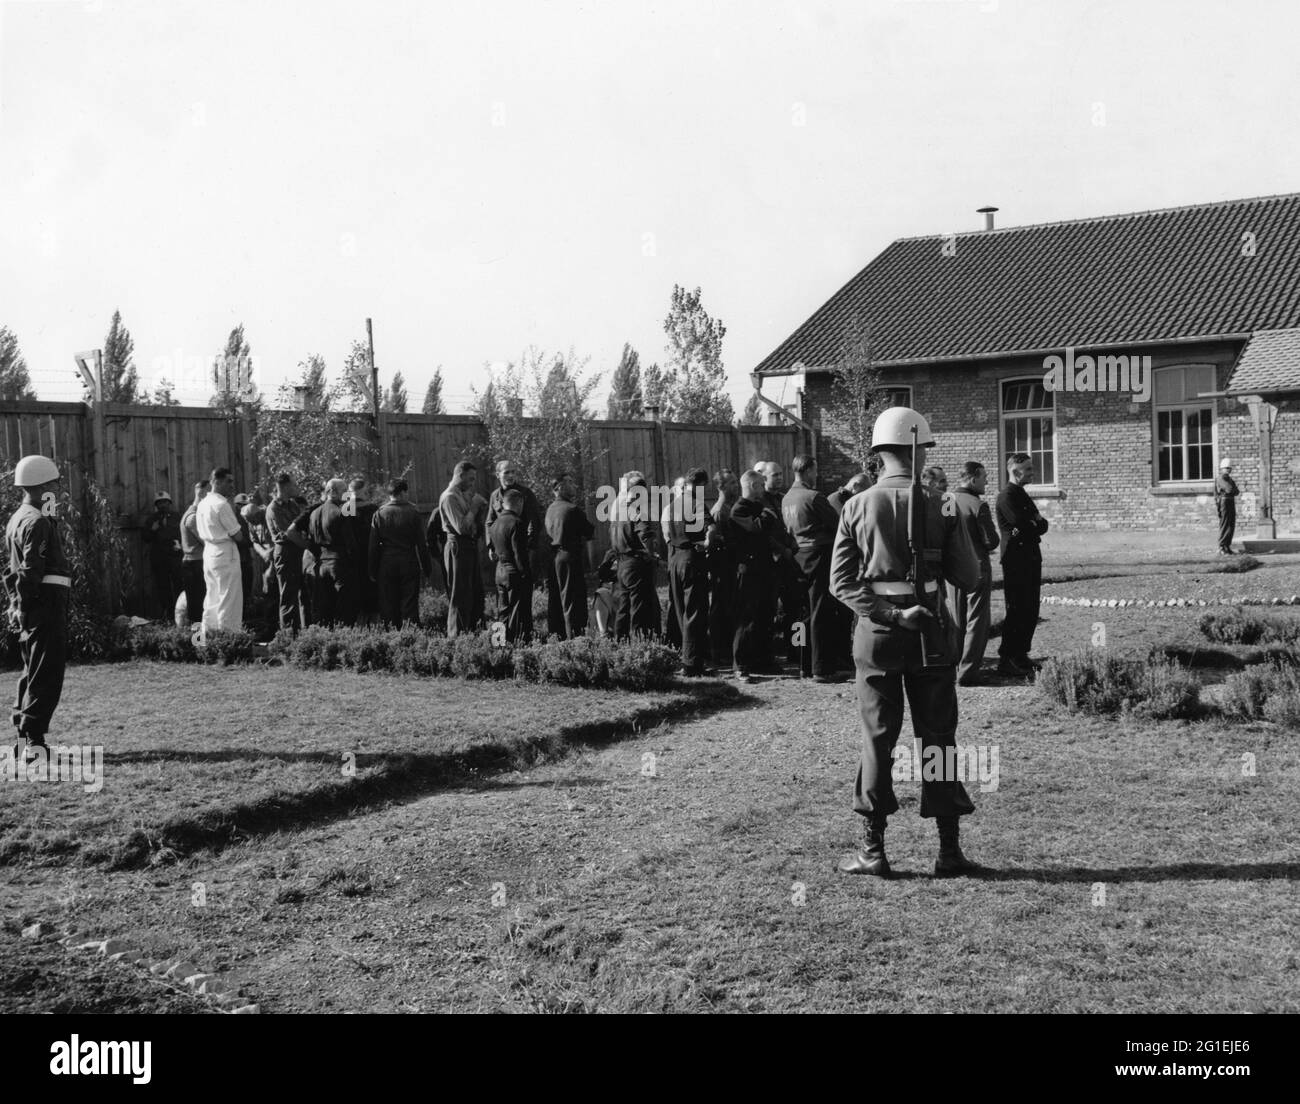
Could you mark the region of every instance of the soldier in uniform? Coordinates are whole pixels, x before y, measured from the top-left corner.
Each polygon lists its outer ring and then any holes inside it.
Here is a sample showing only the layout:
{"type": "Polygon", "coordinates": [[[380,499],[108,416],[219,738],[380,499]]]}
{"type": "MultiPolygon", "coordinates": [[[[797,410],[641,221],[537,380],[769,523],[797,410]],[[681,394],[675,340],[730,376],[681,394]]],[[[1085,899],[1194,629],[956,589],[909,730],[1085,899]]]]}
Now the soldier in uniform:
{"type": "Polygon", "coordinates": [[[1000,538],[988,504],[982,497],[988,481],[984,466],[976,462],[966,462],[957,490],[951,497],[952,507],[965,526],[980,564],[980,584],[974,591],[950,589],[948,599],[956,649],[958,653],[957,682],[965,687],[982,685],[980,673],[991,622],[991,575],[990,552],[999,546],[1000,538]]]}
{"type": "Polygon", "coordinates": [[[359,555],[350,521],[343,511],[343,502],[346,483],[342,478],[332,478],[325,485],[325,500],[313,513],[309,522],[309,533],[320,549],[317,566],[316,619],[323,624],[354,625],[357,617],[356,564],[359,555]]]}
{"type": "Polygon", "coordinates": [[[618,555],[615,597],[615,639],[624,640],[635,634],[657,637],[660,631],[660,612],[655,584],[657,542],[644,474],[639,471],[630,471],[623,476],[621,492],[612,509],[610,527],[612,550],[618,555]]]}
{"type": "Polygon", "coordinates": [[[353,535],[353,542],[358,554],[354,564],[357,624],[372,624],[380,612],[378,586],[372,577],[368,559],[368,549],[373,520],[379,507],[370,499],[365,478],[357,475],[350,481],[344,507],[344,512],[353,535]]]}
{"type": "Polygon", "coordinates": [[[584,556],[587,544],[594,537],[594,526],[583,509],[575,503],[576,489],[573,480],[565,473],[553,482],[555,500],[548,509],[544,521],[544,528],[551,547],[548,582],[548,633],[565,638],[581,637],[586,632],[588,616],[584,556]]]}
{"type": "Polygon", "coordinates": [[[171,495],[165,491],[159,491],[155,497],[153,512],[146,518],[142,527],[142,538],[149,546],[149,562],[154,594],[164,620],[172,619],[178,596],[183,589],[182,572],[182,552],[180,540],[180,519],[173,509],[171,495]]]}
{"type": "Polygon", "coordinates": [[[808,613],[801,656],[802,674],[811,675],[817,683],[832,683],[845,681],[838,671],[839,652],[836,639],[837,605],[829,593],[830,558],[839,518],[825,496],[816,489],[817,464],[812,455],[799,455],[791,462],[796,481],[782,500],[783,522],[796,543],[795,559],[806,594],[802,606],[808,613]]]}
{"type": "Polygon", "coordinates": [[[495,465],[498,484],[489,497],[484,532],[490,531],[491,527],[504,509],[504,494],[511,489],[516,489],[522,494],[524,502],[521,517],[525,526],[526,538],[529,542],[532,565],[530,569],[533,580],[548,578],[547,566],[545,561],[549,559],[550,546],[546,536],[543,511],[534,492],[522,482],[522,477],[516,463],[510,460],[502,460],[495,465]]]}
{"type": "Polygon", "coordinates": [[[729,469],[722,469],[715,474],[714,482],[719,494],[711,510],[712,523],[706,536],[709,577],[709,637],[712,662],[720,669],[733,667],[734,661],[735,612],[736,596],[736,564],[734,551],[727,538],[731,510],[739,499],[740,483],[734,472],[729,469]]]}
{"type": "Polygon", "coordinates": [[[10,598],[9,615],[11,626],[19,635],[23,671],[20,677],[12,719],[18,734],[24,741],[27,761],[40,756],[54,711],[60,700],[66,665],[71,568],[64,552],[55,509],[60,476],[56,463],[42,455],[22,457],[15,468],[14,485],[23,490],[23,502],[10,518],[5,531],[8,562],[4,583],[10,598]]]}
{"type": "Polygon", "coordinates": [[[669,597],[679,627],[682,667],[680,673],[688,678],[706,674],[709,649],[709,576],[706,555],[706,538],[711,519],[704,509],[704,491],[709,477],[705,468],[693,468],[684,476],[680,490],[671,497],[661,516],[661,526],[665,544],[669,551],[669,597]]]}
{"type": "Polygon", "coordinates": [[[203,573],[203,542],[197,531],[197,507],[208,492],[211,483],[206,479],[194,484],[194,497],[181,519],[180,534],[182,553],[182,580],[186,598],[187,616],[191,623],[196,625],[201,622],[206,593],[206,586],[203,573]]]}
{"type": "Polygon", "coordinates": [[[404,622],[419,626],[419,597],[421,576],[430,574],[431,564],[422,519],[417,509],[407,498],[408,482],[399,478],[390,481],[387,487],[389,500],[374,512],[368,537],[368,576],[376,586],[380,621],[400,629],[404,622]]]}
{"type": "Polygon", "coordinates": [[[285,471],[276,476],[272,500],[266,510],[266,527],[272,547],[271,564],[276,579],[278,598],[278,623],[280,629],[296,633],[300,624],[299,598],[302,581],[302,562],[306,539],[302,532],[292,528],[302,511],[296,499],[296,489],[291,475],[285,471]]]}
{"type": "Polygon", "coordinates": [[[533,551],[527,535],[527,523],[522,516],[526,501],[521,489],[512,487],[505,490],[501,497],[501,511],[489,529],[489,557],[495,565],[495,579],[498,591],[498,613],[505,623],[507,640],[513,643],[531,636],[533,625],[531,600],[533,588],[531,569],[533,551]]]}
{"type": "Polygon", "coordinates": [[[1240,489],[1232,476],[1232,461],[1225,457],[1220,463],[1220,471],[1215,483],[1214,489],[1216,510],[1219,522],[1218,555],[1234,555],[1232,544],[1235,531],[1236,515],[1235,501],[1240,489]]]}
{"type": "MultiPolygon", "coordinates": [[[[780,613],[774,624],[774,633],[781,638],[787,660],[799,661],[799,654],[791,639],[793,625],[804,619],[803,584],[795,559],[796,543],[786,527],[782,507],[785,490],[785,473],[782,465],[772,459],[755,464],[755,468],[764,478],[764,503],[776,518],[777,528],[772,538],[772,550],[776,560],[776,584],[780,613]]],[[[761,666],[767,668],[774,666],[771,644],[769,640],[766,653],[760,661],[761,666]]]]}
{"type": "Polygon", "coordinates": [[[733,659],[736,678],[745,683],[751,682],[751,672],[769,667],[771,654],[771,630],[777,574],[772,555],[772,541],[779,536],[780,522],[765,500],[763,475],[756,471],[747,471],[740,478],[741,497],[730,510],[725,535],[736,566],[736,627],[733,639],[733,659]]]}
{"type": "Polygon", "coordinates": [[[444,561],[449,599],[447,636],[454,637],[463,631],[473,631],[482,616],[482,579],[479,569],[478,542],[482,534],[482,517],[479,507],[481,499],[474,491],[477,469],[471,461],[462,460],[456,464],[451,482],[440,497],[438,509],[444,541],[444,561]]]}
{"type": "MultiPolygon", "coordinates": [[[[840,863],[842,872],[886,877],[891,874],[883,843],[888,816],[899,809],[892,782],[892,753],[902,725],[904,691],[910,705],[913,730],[923,743],[922,763],[935,763],[922,773],[921,817],[937,819],[940,843],[936,877],[973,873],[977,868],[960,852],[958,820],[975,809],[963,785],[955,777],[957,705],[953,666],[924,666],[920,631],[933,614],[916,600],[907,534],[912,491],[911,427],[918,428],[919,463],[933,442],[926,420],[910,408],[894,407],[881,414],[874,424],[872,448],[882,459],[882,475],[874,486],[848,501],[841,516],[832,556],[831,593],[859,615],[854,651],[857,668],[859,709],[863,731],[863,750],[855,787],[854,810],[867,821],[864,849],[840,863]]],[[[965,527],[955,516],[945,516],[939,498],[926,495],[923,545],[929,570],[963,590],[974,590],[979,581],[979,567],[965,527]]],[[[926,580],[924,591],[937,594],[937,580],[926,580]]]]}
{"type": "Polygon", "coordinates": [[[1001,536],[1004,597],[1006,609],[999,653],[998,673],[1015,677],[1031,674],[1034,666],[1030,653],[1039,615],[1042,565],[1040,537],[1048,531],[1048,521],[1042,516],[1024,488],[1032,481],[1034,470],[1032,460],[1027,453],[1015,453],[1008,460],[1009,483],[998,495],[996,506],[997,523],[1001,536]]]}

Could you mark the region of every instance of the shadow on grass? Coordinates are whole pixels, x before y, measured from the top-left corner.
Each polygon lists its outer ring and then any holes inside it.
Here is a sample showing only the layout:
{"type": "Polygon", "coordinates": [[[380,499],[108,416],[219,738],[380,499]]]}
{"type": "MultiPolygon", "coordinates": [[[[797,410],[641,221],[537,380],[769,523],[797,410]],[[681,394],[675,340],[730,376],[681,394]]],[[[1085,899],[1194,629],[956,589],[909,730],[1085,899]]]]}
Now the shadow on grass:
{"type": "Polygon", "coordinates": [[[1140,867],[1097,868],[1075,867],[1024,869],[1004,869],[988,868],[975,878],[984,881],[1039,881],[1051,883],[1148,883],[1172,881],[1227,881],[1294,880],[1300,877],[1300,862],[1266,862],[1241,864],[1215,863],[1187,863],[1140,867]]]}
{"type": "MultiPolygon", "coordinates": [[[[114,870],[139,868],[164,859],[176,860],[201,850],[219,850],[257,836],[303,828],[349,817],[389,803],[415,800],[441,789],[484,784],[483,774],[525,767],[560,757],[574,746],[597,746],[633,736],[667,721],[714,713],[750,703],[733,685],[717,683],[690,687],[676,701],[639,708],[605,720],[562,727],[537,738],[512,732],[457,752],[358,756],[358,766],[371,765],[372,774],[316,784],[306,789],[274,792],[247,802],[207,809],[138,829],[124,839],[84,853],[88,862],[103,863],[114,870]]],[[[144,753],[115,758],[121,761],[147,762],[162,758],[231,761],[246,757],[242,751],[229,749],[218,752],[144,753]]],[[[250,757],[338,764],[337,756],[317,753],[278,754],[254,752],[250,757]]]]}

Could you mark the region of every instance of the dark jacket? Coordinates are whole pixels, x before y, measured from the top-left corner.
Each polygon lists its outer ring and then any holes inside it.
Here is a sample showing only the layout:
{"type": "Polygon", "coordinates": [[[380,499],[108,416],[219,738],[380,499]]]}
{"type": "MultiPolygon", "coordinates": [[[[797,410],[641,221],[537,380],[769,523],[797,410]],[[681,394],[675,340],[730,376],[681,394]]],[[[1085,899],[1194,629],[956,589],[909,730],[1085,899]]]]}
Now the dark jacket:
{"type": "Polygon", "coordinates": [[[833,543],[838,525],[838,515],[825,496],[814,489],[796,485],[786,492],[782,501],[782,514],[785,527],[794,538],[798,549],[805,550],[821,546],[828,546],[833,543]]]}
{"type": "Polygon", "coordinates": [[[947,497],[956,513],[965,525],[975,552],[984,569],[990,566],[990,553],[1000,546],[1000,534],[993,521],[990,507],[981,496],[966,488],[961,488],[947,497]]]}
{"type": "Polygon", "coordinates": [[[544,525],[551,547],[556,550],[563,550],[571,555],[580,554],[586,542],[594,537],[594,527],[583,509],[575,503],[561,499],[555,501],[549,506],[545,516],[544,525]]]}
{"type": "Polygon", "coordinates": [[[514,569],[527,577],[531,574],[531,551],[526,520],[520,516],[509,512],[504,512],[494,521],[489,530],[489,539],[498,568],[514,569]]]}
{"type": "Polygon", "coordinates": [[[504,494],[507,489],[517,489],[523,495],[524,501],[520,516],[525,525],[526,538],[530,548],[536,547],[544,530],[544,516],[536,495],[530,488],[514,484],[511,488],[504,488],[497,486],[490,495],[486,521],[486,526],[488,530],[504,512],[504,494]]]}
{"type": "Polygon", "coordinates": [[[330,501],[323,502],[312,514],[308,525],[310,537],[320,548],[319,560],[340,559],[355,560],[358,551],[356,547],[351,519],[344,515],[341,504],[330,501]]]}
{"type": "Polygon", "coordinates": [[[400,560],[418,566],[421,573],[427,574],[431,571],[430,554],[427,545],[424,523],[418,509],[409,501],[395,502],[390,501],[374,511],[368,535],[368,573],[371,579],[377,579],[381,562],[387,559],[400,560]]]}
{"type": "Polygon", "coordinates": [[[1032,551],[1037,554],[1041,536],[1048,531],[1048,522],[1041,515],[1023,486],[1011,482],[999,493],[996,507],[998,527],[1001,535],[1001,556],[1004,560],[1009,552],[1032,551]]]}
{"type": "Polygon", "coordinates": [[[724,527],[727,543],[738,567],[747,571],[773,571],[772,554],[773,540],[780,540],[782,529],[776,514],[764,503],[742,498],[732,506],[724,527]]]}

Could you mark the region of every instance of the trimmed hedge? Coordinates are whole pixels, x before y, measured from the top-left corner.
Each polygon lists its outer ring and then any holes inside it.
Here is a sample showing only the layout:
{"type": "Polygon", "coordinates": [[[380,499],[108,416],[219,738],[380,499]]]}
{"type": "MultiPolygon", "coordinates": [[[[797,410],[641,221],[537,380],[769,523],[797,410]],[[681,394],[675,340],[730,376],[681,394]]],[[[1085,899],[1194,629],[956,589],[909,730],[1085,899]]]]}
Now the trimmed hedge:
{"type": "Polygon", "coordinates": [[[1225,715],[1240,720],[1265,720],[1300,730],[1300,672],[1295,665],[1292,657],[1293,664],[1289,666],[1279,664],[1253,668],[1230,676],[1223,686],[1221,708],[1225,715]]]}
{"type": "MultiPolygon", "coordinates": [[[[420,629],[336,628],[313,626],[294,636],[281,633],[268,645],[266,655],[296,667],[326,670],[386,671],[429,677],[455,677],[465,679],[505,679],[592,688],[655,689],[671,685],[680,661],[676,650],[650,641],[615,642],[606,638],[553,639],[517,645],[494,645],[491,633],[462,634],[453,639],[420,629]]],[[[116,657],[228,664],[251,661],[256,654],[251,634],[209,632],[205,647],[195,647],[190,630],[152,625],[125,630],[114,647],[116,657]]]]}
{"type": "Polygon", "coordinates": [[[1128,714],[1153,719],[1188,718],[1197,716],[1202,712],[1199,681],[1184,668],[1161,655],[1115,655],[1096,649],[1048,659],[1038,674],[1035,686],[1044,697],[1073,711],[1095,714],[1128,714]]]}
{"type": "Polygon", "coordinates": [[[1300,618],[1246,613],[1238,608],[1224,612],[1217,611],[1204,614],[1199,620],[1198,628],[1205,637],[1213,642],[1251,645],[1260,643],[1289,644],[1300,642],[1300,618]]]}

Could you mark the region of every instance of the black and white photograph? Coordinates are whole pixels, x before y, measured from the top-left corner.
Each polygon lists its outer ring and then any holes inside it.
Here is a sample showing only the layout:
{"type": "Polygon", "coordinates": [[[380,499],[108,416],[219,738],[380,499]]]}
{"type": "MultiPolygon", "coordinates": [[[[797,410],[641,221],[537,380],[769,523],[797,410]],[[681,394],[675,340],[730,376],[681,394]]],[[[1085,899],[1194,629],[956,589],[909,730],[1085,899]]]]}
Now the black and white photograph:
{"type": "MultiPolygon", "coordinates": [[[[14,1055],[35,1086],[88,1077],[165,1088],[284,1028],[175,1016],[313,1016],[315,1046],[422,1047],[393,1014],[868,1015],[880,1047],[911,1046],[914,1016],[958,1015],[973,1058],[989,1016],[1087,1017],[1025,1026],[1054,1044],[1034,1059],[1085,1086],[1258,1080],[1283,1053],[1269,1017],[1300,1010],[1300,7],[1288,0],[668,0],[641,3],[568,0],[0,0],[0,491],[5,529],[0,675],[13,693],[11,736],[0,742],[0,1010],[30,1042],[14,1055]]],[[[1000,1084],[1041,1085],[1024,1064],[1000,1084]]]]}

